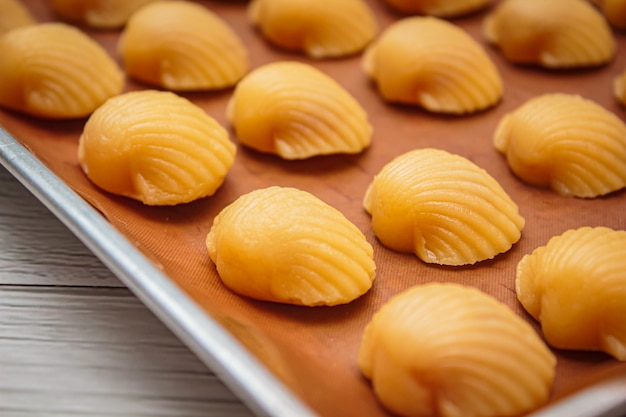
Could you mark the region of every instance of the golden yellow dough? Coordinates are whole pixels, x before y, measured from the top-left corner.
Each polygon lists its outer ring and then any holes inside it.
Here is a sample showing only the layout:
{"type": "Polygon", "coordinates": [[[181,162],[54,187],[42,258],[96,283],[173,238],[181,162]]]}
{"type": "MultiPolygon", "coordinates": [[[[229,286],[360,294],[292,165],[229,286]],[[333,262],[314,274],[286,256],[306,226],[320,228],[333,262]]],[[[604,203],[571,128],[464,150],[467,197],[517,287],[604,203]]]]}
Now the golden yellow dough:
{"type": "Polygon", "coordinates": [[[410,151],[397,157],[385,165],[375,177],[366,192],[364,206],[367,212],[371,214],[373,230],[383,245],[398,252],[415,253],[423,262],[447,265],[466,265],[489,259],[509,250],[520,238],[525,222],[519,213],[518,207],[492,176],[466,158],[440,150],[427,148],[410,151]]]}
{"type": "Polygon", "coordinates": [[[582,227],[578,229],[572,229],[550,239],[548,243],[522,258],[517,267],[516,278],[516,291],[518,299],[527,311],[540,323],[545,338],[550,345],[559,349],[602,351],[621,361],[626,361],[626,231],[600,227],[582,227]]]}
{"type": "Polygon", "coordinates": [[[594,198],[624,188],[626,184],[626,125],[618,116],[596,103],[577,95],[556,93],[541,95],[533,98],[502,118],[494,134],[493,140],[495,148],[504,154],[512,171],[523,181],[531,185],[550,188],[561,195],[585,198],[594,198]]]}
{"type": "Polygon", "coordinates": [[[122,27],[133,13],[144,5],[151,3],[158,0],[51,0],[50,2],[53,10],[58,16],[71,22],[84,24],[90,27],[98,29],[112,29],[122,27]]]}
{"type": "Polygon", "coordinates": [[[371,382],[375,393],[382,405],[396,415],[407,417],[495,417],[520,416],[544,404],[549,396],[555,373],[556,358],[529,324],[498,300],[474,288],[450,283],[430,283],[410,288],[388,300],[365,327],[358,356],[358,364],[363,373],[371,382]]]}
{"type": "Polygon", "coordinates": [[[613,87],[614,94],[617,99],[622,105],[626,106],[626,69],[622,73],[615,77],[613,87]]]}
{"type": "Polygon", "coordinates": [[[618,29],[626,29],[626,0],[592,0],[590,1],[600,9],[607,20],[612,26],[618,29]]]}
{"type": "Polygon", "coordinates": [[[42,23],[13,29],[0,37],[0,106],[43,118],[62,119],[86,117],[109,98],[122,92],[124,85],[124,74],[105,49],[77,28],[61,23],[42,23]]]}
{"type": "Polygon", "coordinates": [[[456,17],[474,12],[485,8],[491,4],[493,0],[385,0],[386,3],[396,10],[405,13],[420,14],[446,18],[456,17]]]}
{"type": "Polygon", "coordinates": [[[18,0],[0,0],[0,35],[12,29],[19,27],[35,24],[36,20],[28,9],[18,0]]]}
{"type": "Polygon", "coordinates": [[[238,35],[226,21],[203,5],[187,1],[159,1],[143,7],[132,15],[120,37],[118,48],[122,57],[126,73],[139,81],[173,91],[212,90],[230,87],[237,83],[249,69],[248,51],[238,35]]]}
{"type": "Polygon", "coordinates": [[[234,129],[241,144],[262,152],[276,154],[285,159],[303,159],[318,155],[342,153],[359,153],[370,145],[372,132],[367,113],[356,99],[336,81],[309,64],[287,61],[278,61],[258,67],[245,77],[237,86],[227,108],[227,116],[234,129]]]}
{"type": "Polygon", "coordinates": [[[368,4],[362,0],[252,0],[249,4],[248,13],[250,20],[270,43],[284,49],[303,53],[314,59],[336,58],[350,55],[360,52],[377,35],[379,28],[378,23],[368,4]]]}
{"type": "Polygon", "coordinates": [[[81,168],[92,182],[106,191],[138,200],[147,205],[174,205],[188,202],[211,195],[220,187],[234,161],[236,149],[224,127],[197,106],[186,99],[170,92],[143,90],[123,94],[109,100],[94,112],[87,122],[79,141],[78,156],[81,168]]]}
{"type": "Polygon", "coordinates": [[[375,277],[375,264],[373,258],[373,249],[361,231],[340,212],[310,193],[294,188],[273,186],[256,190],[241,196],[218,214],[206,239],[208,253],[225,285],[238,294],[256,299],[281,303],[309,306],[346,304],[361,296],[369,290],[375,277]]]}
{"type": "Polygon", "coordinates": [[[363,69],[377,85],[379,92],[386,101],[420,106],[429,111],[437,113],[466,114],[486,109],[498,103],[503,94],[503,84],[498,70],[480,44],[471,37],[461,28],[445,20],[433,17],[414,16],[401,19],[390,25],[374,43],[369,46],[363,58],[363,69]]]}
{"type": "Polygon", "coordinates": [[[567,68],[595,66],[605,64],[614,58],[616,51],[616,42],[610,27],[601,12],[585,0],[504,0],[496,6],[495,10],[484,19],[483,32],[487,40],[499,48],[507,59],[514,63],[536,65],[548,68],[567,68]]]}

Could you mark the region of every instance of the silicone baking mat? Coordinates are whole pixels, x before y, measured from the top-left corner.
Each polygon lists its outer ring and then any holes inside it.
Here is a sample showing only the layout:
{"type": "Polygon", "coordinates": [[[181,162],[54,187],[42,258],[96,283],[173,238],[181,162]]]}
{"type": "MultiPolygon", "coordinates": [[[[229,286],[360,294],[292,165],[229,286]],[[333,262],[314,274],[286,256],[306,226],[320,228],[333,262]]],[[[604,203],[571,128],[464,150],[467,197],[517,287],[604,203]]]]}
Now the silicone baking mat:
{"type": "MultiPolygon", "coordinates": [[[[624,33],[614,32],[620,48],[615,59],[607,65],[585,70],[552,71],[509,64],[497,50],[487,45],[479,29],[486,11],[452,20],[484,46],[504,78],[505,93],[502,101],[492,108],[471,116],[438,116],[413,107],[386,104],[361,69],[361,55],[331,60],[316,61],[270,46],[246,19],[246,1],[199,1],[225,19],[245,41],[253,68],[277,60],[292,60],[310,63],[334,78],[365,106],[374,129],[372,146],[361,154],[325,156],[290,162],[275,156],[258,153],[238,145],[235,164],[216,195],[188,204],[172,207],[148,207],[134,201],[103,192],[88,181],[77,164],[77,143],[85,120],[45,121],[4,110],[0,111],[0,124],[58,177],[87,201],[212,319],[231,333],[303,402],[321,416],[387,416],[357,368],[356,358],[362,331],[374,312],[390,297],[411,286],[428,282],[454,282],[476,287],[502,301],[541,332],[516,301],[514,289],[515,268],[521,257],[564,231],[583,226],[604,226],[626,230],[626,193],[622,191],[594,199],[565,198],[549,190],[527,186],[511,173],[505,160],[492,146],[492,135],[501,117],[535,95],[551,92],[575,93],[598,102],[624,120],[626,112],[612,94],[612,79],[626,69],[626,41],[624,33]],[[377,276],[371,291],[348,305],[312,308],[276,304],[243,298],[223,287],[203,243],[216,213],[243,194],[269,185],[293,186],[310,192],[336,208],[361,229],[374,248],[377,276]],[[495,177],[518,205],[527,222],[520,240],[509,252],[468,267],[447,267],[425,264],[413,255],[393,252],[378,243],[362,205],[363,194],[375,174],[392,158],[415,148],[440,148],[467,157],[495,177]]],[[[555,351],[558,361],[553,398],[566,393],[591,372],[616,362],[602,353],[555,351]]],[[[182,94],[230,129],[224,112],[233,89],[182,94]]],[[[80,27],[100,42],[121,65],[116,45],[120,30],[95,31],[80,27]]],[[[379,0],[369,0],[382,29],[403,16],[391,11],[379,0]]],[[[56,20],[47,1],[25,1],[40,21],[56,20]]],[[[126,91],[152,88],[127,78],[126,91]]],[[[238,142],[231,128],[231,140],[238,142]]]]}

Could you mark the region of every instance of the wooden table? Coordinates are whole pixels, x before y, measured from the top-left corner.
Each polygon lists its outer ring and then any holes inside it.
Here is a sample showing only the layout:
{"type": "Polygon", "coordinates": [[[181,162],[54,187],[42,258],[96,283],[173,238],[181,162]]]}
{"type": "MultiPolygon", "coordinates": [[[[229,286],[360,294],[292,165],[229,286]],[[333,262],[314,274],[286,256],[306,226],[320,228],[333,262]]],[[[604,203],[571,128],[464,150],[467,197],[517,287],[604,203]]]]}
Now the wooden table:
{"type": "Polygon", "coordinates": [[[251,417],[252,413],[59,221],[0,165],[0,413],[1,417],[20,416],[204,416],[251,417]]]}

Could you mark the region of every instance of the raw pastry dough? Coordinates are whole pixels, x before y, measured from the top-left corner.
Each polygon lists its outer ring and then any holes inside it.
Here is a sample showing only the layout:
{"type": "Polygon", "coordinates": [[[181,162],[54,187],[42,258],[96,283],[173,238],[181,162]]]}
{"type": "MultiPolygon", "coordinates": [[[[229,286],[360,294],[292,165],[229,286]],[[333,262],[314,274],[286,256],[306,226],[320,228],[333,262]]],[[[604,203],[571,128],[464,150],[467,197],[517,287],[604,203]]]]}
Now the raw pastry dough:
{"type": "Polygon", "coordinates": [[[136,199],[147,205],[174,205],[188,202],[213,194],[221,185],[234,161],[236,147],[230,140],[227,130],[197,106],[186,99],[169,92],[143,90],[123,94],[109,100],[94,112],[87,122],[79,141],[78,158],[81,166],[88,178],[101,188],[112,193],[136,199]]]}
{"type": "Polygon", "coordinates": [[[614,27],[620,29],[626,29],[626,0],[592,0],[600,9],[610,24],[614,27]]]}
{"type": "Polygon", "coordinates": [[[50,0],[53,11],[60,17],[69,21],[77,23],[81,23],[93,28],[102,29],[110,29],[122,27],[133,13],[144,5],[154,2],[156,0],[50,0]]]}
{"type": "Polygon", "coordinates": [[[502,118],[494,135],[494,145],[496,149],[505,154],[512,171],[526,183],[537,186],[549,187],[561,195],[588,198],[604,195],[626,187],[626,125],[616,115],[594,102],[575,95],[556,93],[535,97],[502,118]]]}
{"type": "Polygon", "coordinates": [[[499,47],[506,58],[514,63],[538,65],[549,68],[564,68],[596,66],[607,63],[616,55],[616,42],[610,27],[601,12],[585,0],[504,0],[484,19],[483,32],[489,42],[499,47]]]}
{"type": "Polygon", "coordinates": [[[373,13],[366,2],[362,0],[251,0],[248,11],[251,22],[258,27],[264,37],[270,42],[284,49],[304,53],[313,58],[318,59],[342,57],[360,52],[378,33],[378,24],[373,13]]]}
{"type": "Polygon", "coordinates": [[[531,326],[501,302],[477,289],[450,283],[432,283],[411,288],[393,297],[376,313],[364,331],[358,358],[358,363],[364,375],[372,381],[374,392],[384,406],[399,416],[482,417],[519,416],[542,405],[547,401],[554,378],[556,359],[531,326]]]}
{"type": "Polygon", "coordinates": [[[375,264],[373,258],[373,249],[360,230],[336,209],[309,193],[295,188],[273,186],[256,190],[241,196],[218,214],[206,239],[208,252],[224,284],[237,293],[256,299],[291,304],[310,306],[344,304],[356,299],[370,289],[375,276],[375,264]]]}
{"type": "Polygon", "coordinates": [[[516,293],[522,305],[541,325],[545,338],[550,345],[559,349],[592,350],[603,351],[622,361],[626,360],[626,231],[600,227],[583,227],[566,231],[562,235],[553,237],[546,245],[538,248],[519,262],[516,275],[516,293]]]}
{"type": "Polygon", "coordinates": [[[119,48],[127,74],[136,79],[152,85],[175,91],[206,90],[221,89],[234,86],[249,69],[248,51],[239,37],[222,18],[202,5],[187,1],[160,1],[146,6],[134,13],[120,37],[119,48]]]}
{"type": "Polygon", "coordinates": [[[465,114],[483,110],[494,105],[501,99],[503,92],[502,80],[496,67],[482,47],[462,29],[454,24],[438,18],[417,16],[402,19],[389,26],[375,42],[368,47],[363,59],[363,66],[366,73],[375,81],[382,96],[386,101],[418,105],[429,111],[439,113],[465,114]]]}
{"type": "Polygon", "coordinates": [[[425,262],[446,265],[465,265],[492,258],[508,250],[520,239],[524,221],[516,205],[492,176],[466,158],[436,149],[418,149],[399,156],[390,162],[377,174],[367,190],[364,200],[364,207],[372,216],[373,230],[383,245],[400,252],[414,253],[425,262]]]}
{"type": "Polygon", "coordinates": [[[271,63],[255,69],[238,84],[227,108],[227,115],[234,128],[240,142],[244,145],[262,152],[277,154],[285,159],[303,159],[318,155],[341,153],[359,153],[371,144],[372,129],[365,111],[358,102],[336,81],[311,65],[288,61],[271,63]]]}
{"type": "Polygon", "coordinates": [[[78,29],[63,23],[41,23],[13,29],[0,37],[0,106],[43,118],[62,119],[86,117],[109,98],[122,92],[124,85],[123,73],[104,48],[78,29]]]}
{"type": "Polygon", "coordinates": [[[456,17],[480,10],[492,3],[492,0],[385,0],[387,4],[399,11],[405,13],[414,13],[446,18],[456,17]]]}
{"type": "Polygon", "coordinates": [[[36,23],[35,19],[27,8],[18,0],[0,0],[0,35],[14,28],[30,25],[36,23]]]}

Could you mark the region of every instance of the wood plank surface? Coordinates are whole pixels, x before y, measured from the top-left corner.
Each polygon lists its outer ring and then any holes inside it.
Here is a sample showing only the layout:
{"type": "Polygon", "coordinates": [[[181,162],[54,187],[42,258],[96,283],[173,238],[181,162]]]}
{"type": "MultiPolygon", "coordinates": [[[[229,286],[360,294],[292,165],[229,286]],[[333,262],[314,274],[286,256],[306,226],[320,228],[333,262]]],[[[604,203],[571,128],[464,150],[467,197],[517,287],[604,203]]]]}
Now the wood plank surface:
{"type": "Polygon", "coordinates": [[[115,277],[100,262],[73,234],[4,169],[0,167],[0,416],[215,416],[249,417],[253,414],[115,277]]]}

